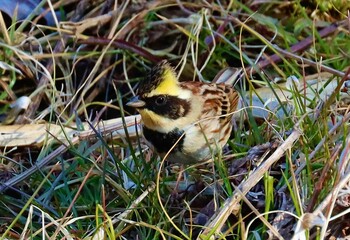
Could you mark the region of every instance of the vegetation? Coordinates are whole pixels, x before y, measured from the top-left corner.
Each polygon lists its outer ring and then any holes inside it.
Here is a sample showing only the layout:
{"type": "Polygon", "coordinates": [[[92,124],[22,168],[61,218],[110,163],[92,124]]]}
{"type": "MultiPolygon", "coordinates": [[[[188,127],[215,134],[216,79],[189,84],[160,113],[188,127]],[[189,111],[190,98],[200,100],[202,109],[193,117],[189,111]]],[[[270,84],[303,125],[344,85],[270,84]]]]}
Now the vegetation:
{"type": "Polygon", "coordinates": [[[161,0],[147,1],[32,0],[9,2],[0,7],[0,112],[1,116],[0,137],[0,239],[209,239],[213,236],[219,239],[266,239],[270,237],[290,239],[294,237],[310,239],[339,238],[349,235],[349,146],[349,87],[350,57],[349,18],[347,14],[350,2],[345,0],[277,1],[203,1],[161,0]],[[243,101],[235,116],[235,129],[221,156],[213,156],[214,162],[187,166],[171,164],[158,158],[147,146],[135,124],[140,120],[124,103],[134,95],[137,84],[152,66],[162,59],[168,59],[179,70],[181,80],[211,81],[224,78],[219,71],[242,67],[244,73],[236,85],[241,91],[243,101]],[[27,96],[24,105],[20,100],[27,96]]]}

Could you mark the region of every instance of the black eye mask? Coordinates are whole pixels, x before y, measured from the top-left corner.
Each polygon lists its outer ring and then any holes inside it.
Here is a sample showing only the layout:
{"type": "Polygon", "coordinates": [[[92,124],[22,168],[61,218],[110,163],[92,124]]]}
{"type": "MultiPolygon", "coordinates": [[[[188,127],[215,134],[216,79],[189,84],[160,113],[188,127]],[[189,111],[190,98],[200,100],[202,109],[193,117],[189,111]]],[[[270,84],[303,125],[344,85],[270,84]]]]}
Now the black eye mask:
{"type": "Polygon", "coordinates": [[[187,115],[190,110],[191,106],[189,102],[189,101],[173,96],[165,95],[160,95],[156,96],[148,97],[142,100],[146,103],[144,108],[145,108],[154,112],[160,115],[174,120],[187,115]]]}

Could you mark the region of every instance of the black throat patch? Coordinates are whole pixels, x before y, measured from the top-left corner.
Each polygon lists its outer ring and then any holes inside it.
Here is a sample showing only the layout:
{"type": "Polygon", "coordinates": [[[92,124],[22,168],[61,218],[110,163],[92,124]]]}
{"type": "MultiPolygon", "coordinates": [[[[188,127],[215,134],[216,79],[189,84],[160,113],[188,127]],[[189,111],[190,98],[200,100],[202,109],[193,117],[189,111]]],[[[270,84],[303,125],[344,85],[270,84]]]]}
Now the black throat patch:
{"type": "Polygon", "coordinates": [[[143,129],[143,133],[145,138],[154,146],[158,153],[167,153],[172,147],[174,152],[178,151],[182,151],[185,136],[184,131],[182,131],[178,129],[177,128],[168,133],[161,133],[157,131],[149,129],[148,128],[144,126],[143,129]],[[175,146],[175,143],[179,140],[179,141],[175,146]],[[180,141],[179,139],[181,137],[180,141]]]}

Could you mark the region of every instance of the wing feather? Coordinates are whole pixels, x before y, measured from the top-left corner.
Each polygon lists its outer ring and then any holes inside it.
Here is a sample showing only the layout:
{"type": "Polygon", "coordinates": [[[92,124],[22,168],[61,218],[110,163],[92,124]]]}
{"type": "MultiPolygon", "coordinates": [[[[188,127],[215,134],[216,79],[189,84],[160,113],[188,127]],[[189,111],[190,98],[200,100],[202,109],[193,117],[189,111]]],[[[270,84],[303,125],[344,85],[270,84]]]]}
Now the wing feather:
{"type": "Polygon", "coordinates": [[[198,126],[200,130],[213,145],[215,140],[215,144],[218,144],[220,148],[226,143],[230,135],[232,128],[231,120],[232,118],[232,113],[236,110],[238,103],[239,96],[237,92],[230,86],[223,84],[207,84],[199,82],[187,82],[185,87],[191,89],[194,95],[199,97],[204,100],[202,112],[199,118],[199,122],[198,126]]]}

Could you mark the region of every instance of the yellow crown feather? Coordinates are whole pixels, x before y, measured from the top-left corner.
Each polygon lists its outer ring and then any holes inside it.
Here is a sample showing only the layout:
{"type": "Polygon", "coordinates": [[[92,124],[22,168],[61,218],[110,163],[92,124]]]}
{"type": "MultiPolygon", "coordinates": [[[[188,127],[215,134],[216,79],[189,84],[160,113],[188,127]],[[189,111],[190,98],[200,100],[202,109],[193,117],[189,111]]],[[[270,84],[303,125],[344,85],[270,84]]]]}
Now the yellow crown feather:
{"type": "Polygon", "coordinates": [[[164,94],[165,95],[179,96],[181,89],[179,86],[177,76],[173,68],[168,64],[164,64],[163,67],[162,65],[163,69],[161,76],[158,76],[162,79],[161,80],[158,86],[147,95],[149,96],[160,95],[164,94]]]}

